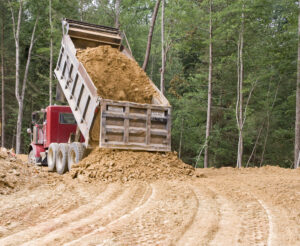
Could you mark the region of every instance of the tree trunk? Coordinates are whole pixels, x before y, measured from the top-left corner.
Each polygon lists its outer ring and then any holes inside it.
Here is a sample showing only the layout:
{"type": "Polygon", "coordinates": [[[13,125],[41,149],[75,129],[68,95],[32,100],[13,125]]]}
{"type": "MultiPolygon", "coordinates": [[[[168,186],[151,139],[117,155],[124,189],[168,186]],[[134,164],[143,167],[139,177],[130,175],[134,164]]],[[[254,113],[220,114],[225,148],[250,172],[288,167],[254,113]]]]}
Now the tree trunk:
{"type": "Polygon", "coordinates": [[[52,87],[53,69],[53,32],[52,15],[52,0],[49,0],[49,15],[50,33],[50,57],[49,74],[49,105],[52,105],[52,87]]]}
{"type": "Polygon", "coordinates": [[[254,155],[254,154],[256,150],[257,145],[259,141],[261,135],[265,122],[264,120],[263,122],[258,133],[254,146],[247,162],[246,167],[247,169],[249,165],[253,155],[254,155]]]}
{"type": "Polygon", "coordinates": [[[294,168],[299,168],[299,163],[298,158],[299,160],[300,139],[300,2],[298,8],[299,8],[298,19],[298,55],[297,80],[296,99],[296,111],[295,130],[295,136],[294,163],[294,168]]]}
{"type": "Polygon", "coordinates": [[[5,98],[4,87],[5,89],[4,82],[5,84],[4,77],[4,16],[2,20],[1,43],[1,71],[2,79],[1,88],[2,92],[1,99],[2,104],[1,105],[1,112],[2,118],[1,123],[1,146],[4,147],[5,147],[5,108],[4,106],[5,102],[5,98]]]}
{"type": "Polygon", "coordinates": [[[120,17],[120,10],[121,0],[116,0],[115,7],[115,16],[116,14],[115,22],[115,28],[119,29],[120,27],[120,19],[119,21],[120,17]]]}
{"type": "Polygon", "coordinates": [[[165,0],[162,0],[162,6],[161,27],[161,44],[162,48],[161,52],[162,56],[161,60],[162,60],[161,74],[160,89],[163,95],[164,93],[165,86],[164,84],[165,66],[165,57],[164,40],[164,16],[165,4],[165,0]]]}
{"type": "Polygon", "coordinates": [[[212,80],[213,60],[213,53],[212,34],[212,0],[210,0],[210,6],[209,35],[209,64],[208,83],[208,97],[207,112],[206,131],[206,136],[205,140],[206,146],[205,144],[204,161],[204,168],[207,168],[209,165],[209,139],[210,135],[211,119],[211,112],[212,92],[212,80]]]}
{"type": "Polygon", "coordinates": [[[20,5],[18,21],[18,26],[17,28],[15,37],[16,41],[16,91],[15,91],[18,104],[19,108],[18,113],[17,127],[16,140],[16,154],[20,154],[21,140],[22,127],[23,113],[23,108],[25,93],[26,85],[31,58],[31,54],[34,43],[35,39],[34,41],[35,32],[39,17],[37,17],[35,22],[34,25],[31,37],[30,45],[29,49],[28,54],[25,70],[22,86],[22,92],[20,96],[20,93],[19,88],[20,84],[19,73],[19,41],[20,25],[21,19],[22,5],[22,1],[20,1],[20,5]]]}
{"type": "MultiPolygon", "coordinates": [[[[19,73],[20,62],[19,57],[19,39],[20,29],[22,10],[22,0],[20,0],[19,7],[18,19],[17,26],[15,25],[15,21],[13,9],[9,0],[11,12],[13,25],[12,24],[13,29],[13,33],[15,41],[16,53],[16,59],[15,64],[16,68],[15,95],[18,103],[19,109],[20,111],[20,103],[19,86],[20,82],[19,73]]],[[[21,131],[19,121],[19,116],[20,112],[18,112],[17,130],[16,143],[16,153],[19,154],[20,148],[21,135],[21,131]],[[19,136],[18,134],[19,132],[19,136]]]]}
{"type": "Polygon", "coordinates": [[[266,118],[267,122],[266,135],[264,143],[263,150],[260,162],[260,167],[262,166],[264,161],[264,157],[266,149],[269,133],[270,121],[271,114],[272,112],[277,98],[279,86],[280,85],[280,81],[279,80],[275,93],[271,107],[271,109],[269,105],[268,107],[267,114],[266,118]]]}
{"type": "Polygon", "coordinates": [[[244,5],[243,3],[242,17],[242,21],[240,35],[238,49],[238,69],[238,99],[237,105],[239,105],[239,109],[237,113],[238,113],[237,120],[238,118],[238,123],[239,137],[238,146],[237,163],[237,167],[240,168],[242,167],[243,149],[243,128],[244,124],[243,109],[243,79],[244,75],[243,64],[243,56],[244,36],[244,5]]]}
{"type": "Polygon", "coordinates": [[[183,128],[183,122],[184,120],[182,116],[181,123],[180,137],[179,148],[179,158],[181,158],[182,146],[182,142],[183,128]]]}
{"type": "Polygon", "coordinates": [[[145,72],[148,64],[151,49],[151,45],[153,33],[156,20],[159,7],[161,0],[157,0],[152,17],[152,18],[149,31],[148,38],[147,46],[145,56],[144,62],[142,67],[145,72]]]}
{"type": "Polygon", "coordinates": [[[80,4],[79,2],[80,6],[80,21],[83,21],[83,0],[80,0],[80,4]]]}

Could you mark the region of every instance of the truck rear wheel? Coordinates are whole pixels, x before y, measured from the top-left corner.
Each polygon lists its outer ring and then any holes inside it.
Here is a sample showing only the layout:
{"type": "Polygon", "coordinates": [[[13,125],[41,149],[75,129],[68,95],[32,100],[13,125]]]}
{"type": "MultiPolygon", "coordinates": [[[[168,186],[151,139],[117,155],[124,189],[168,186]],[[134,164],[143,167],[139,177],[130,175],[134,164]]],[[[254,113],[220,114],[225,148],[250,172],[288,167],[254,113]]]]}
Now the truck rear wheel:
{"type": "Polygon", "coordinates": [[[53,172],[54,171],[56,170],[56,158],[58,150],[58,146],[60,146],[56,143],[51,143],[49,147],[47,156],[48,170],[53,172]]]}
{"type": "Polygon", "coordinates": [[[69,148],[68,157],[68,168],[70,172],[72,166],[73,165],[79,162],[83,159],[85,152],[85,148],[84,144],[77,142],[72,142],[69,148]]]}
{"type": "Polygon", "coordinates": [[[58,147],[58,150],[56,158],[56,169],[57,173],[62,174],[64,174],[68,169],[68,162],[67,164],[68,158],[68,151],[69,145],[65,143],[60,143],[58,147]]]}

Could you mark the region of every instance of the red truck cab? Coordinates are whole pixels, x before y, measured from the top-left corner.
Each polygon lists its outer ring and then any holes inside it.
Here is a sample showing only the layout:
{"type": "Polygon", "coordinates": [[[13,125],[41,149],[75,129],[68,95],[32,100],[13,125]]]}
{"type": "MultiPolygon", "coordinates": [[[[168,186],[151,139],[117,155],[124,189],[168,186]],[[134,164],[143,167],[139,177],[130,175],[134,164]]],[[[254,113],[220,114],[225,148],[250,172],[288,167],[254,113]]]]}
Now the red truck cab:
{"type": "MultiPolygon", "coordinates": [[[[77,124],[71,110],[69,106],[53,106],[48,106],[45,110],[37,111],[32,113],[32,130],[28,130],[31,134],[31,143],[29,149],[29,162],[39,164],[47,164],[47,153],[49,146],[53,143],[68,143],[71,135],[76,133],[77,124]]],[[[84,142],[82,135],[80,141],[80,142],[84,142]]]]}

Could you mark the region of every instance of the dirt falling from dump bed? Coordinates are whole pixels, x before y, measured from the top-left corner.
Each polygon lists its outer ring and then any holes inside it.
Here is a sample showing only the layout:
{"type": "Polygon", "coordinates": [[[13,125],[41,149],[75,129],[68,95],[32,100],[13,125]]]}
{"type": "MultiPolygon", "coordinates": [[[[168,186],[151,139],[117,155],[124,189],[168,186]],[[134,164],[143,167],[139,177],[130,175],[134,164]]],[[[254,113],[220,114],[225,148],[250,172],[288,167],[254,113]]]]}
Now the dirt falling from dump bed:
{"type": "Polygon", "coordinates": [[[181,179],[194,175],[194,170],[191,166],[184,163],[176,156],[176,154],[171,152],[167,153],[158,153],[138,151],[134,151],[103,149],[97,148],[91,154],[80,162],[72,167],[71,174],[73,178],[96,179],[110,183],[117,181],[125,182],[133,180],[146,180],[148,181],[162,179],[160,178],[172,179],[176,178],[181,179]]]}
{"type": "Polygon", "coordinates": [[[94,48],[88,48],[84,50],[77,50],[77,58],[82,63],[98,90],[98,95],[105,99],[117,100],[151,104],[153,96],[157,93],[152,86],[150,81],[146,74],[136,61],[130,59],[118,50],[109,46],[101,46],[94,48]]]}

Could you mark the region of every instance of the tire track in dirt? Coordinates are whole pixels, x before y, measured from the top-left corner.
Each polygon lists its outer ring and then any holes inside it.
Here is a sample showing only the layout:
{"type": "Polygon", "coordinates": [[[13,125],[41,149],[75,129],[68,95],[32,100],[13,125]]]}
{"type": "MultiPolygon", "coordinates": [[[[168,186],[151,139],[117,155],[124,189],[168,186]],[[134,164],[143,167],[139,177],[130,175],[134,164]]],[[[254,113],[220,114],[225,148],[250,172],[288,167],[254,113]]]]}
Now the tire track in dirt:
{"type": "Polygon", "coordinates": [[[212,183],[208,186],[215,191],[218,195],[217,199],[221,205],[221,213],[224,219],[221,219],[220,228],[215,238],[211,243],[211,245],[267,245],[269,236],[269,225],[270,223],[268,213],[255,196],[251,195],[248,191],[245,191],[242,185],[238,186],[233,186],[232,183],[223,182],[219,183],[212,183]]]}
{"type": "Polygon", "coordinates": [[[42,222],[58,216],[63,213],[67,213],[86,203],[91,202],[100,192],[104,190],[106,186],[100,187],[98,191],[86,198],[80,187],[73,188],[68,185],[60,184],[57,186],[51,186],[43,185],[36,187],[33,189],[28,189],[12,194],[11,201],[10,203],[5,203],[5,199],[0,200],[0,226],[5,225],[8,229],[7,233],[0,235],[0,239],[4,236],[6,237],[17,232],[28,229],[28,227],[32,227],[42,222]]]}
{"type": "Polygon", "coordinates": [[[218,223],[218,230],[215,231],[215,234],[213,238],[209,243],[209,245],[224,245],[225,240],[226,241],[226,245],[235,245],[237,241],[237,236],[236,232],[240,223],[239,215],[236,211],[234,204],[223,196],[216,193],[217,195],[216,194],[215,200],[218,205],[219,220],[218,223]]]}
{"type": "Polygon", "coordinates": [[[151,184],[149,186],[150,189],[146,192],[144,194],[141,200],[140,199],[140,204],[128,213],[127,213],[105,225],[105,226],[106,227],[102,226],[89,233],[82,236],[83,237],[77,238],[77,239],[64,244],[64,246],[68,246],[75,245],[82,242],[83,241],[87,238],[93,237],[96,234],[100,232],[105,231],[106,228],[112,226],[117,223],[127,218],[131,215],[133,214],[144,207],[152,200],[154,195],[155,195],[155,190],[151,184]]]}
{"type": "Polygon", "coordinates": [[[219,205],[215,199],[216,193],[209,189],[205,189],[195,185],[190,185],[190,189],[192,190],[194,194],[197,199],[197,209],[196,213],[191,222],[187,227],[185,231],[174,241],[174,244],[179,245],[208,245],[215,235],[218,230],[220,218],[219,205]]]}
{"type": "Polygon", "coordinates": [[[270,210],[267,207],[264,202],[258,199],[257,199],[260,204],[264,209],[265,210],[268,217],[269,225],[269,233],[267,242],[267,246],[271,246],[272,245],[273,231],[273,222],[270,210]]]}
{"type": "Polygon", "coordinates": [[[54,230],[42,237],[35,239],[24,244],[25,245],[45,245],[62,244],[67,242],[75,238],[81,237],[83,235],[88,234],[96,228],[100,226],[104,226],[114,220],[127,213],[133,209],[137,206],[147,190],[148,185],[145,183],[138,183],[136,184],[126,185],[120,194],[113,199],[109,202],[82,218],[71,222],[58,229],[54,230]]]}
{"type": "Polygon", "coordinates": [[[193,219],[197,210],[197,199],[190,188],[183,182],[173,182],[156,182],[152,184],[154,190],[151,196],[146,203],[127,216],[99,230],[92,235],[86,237],[79,241],[74,242],[67,245],[124,245],[170,245],[176,237],[182,234],[193,219]]]}
{"type": "MultiPolygon", "coordinates": [[[[110,185],[109,187],[105,186],[101,194],[94,199],[91,203],[84,204],[74,209],[67,213],[62,214],[52,219],[46,220],[26,229],[0,239],[0,245],[19,244],[23,243],[33,238],[37,238],[49,233],[60,228],[73,221],[78,220],[90,213],[93,209],[98,208],[108,203],[112,200],[116,198],[122,191],[121,189],[117,189],[117,185],[110,185]]],[[[53,216],[55,211],[53,205],[47,212],[53,216]]]]}

